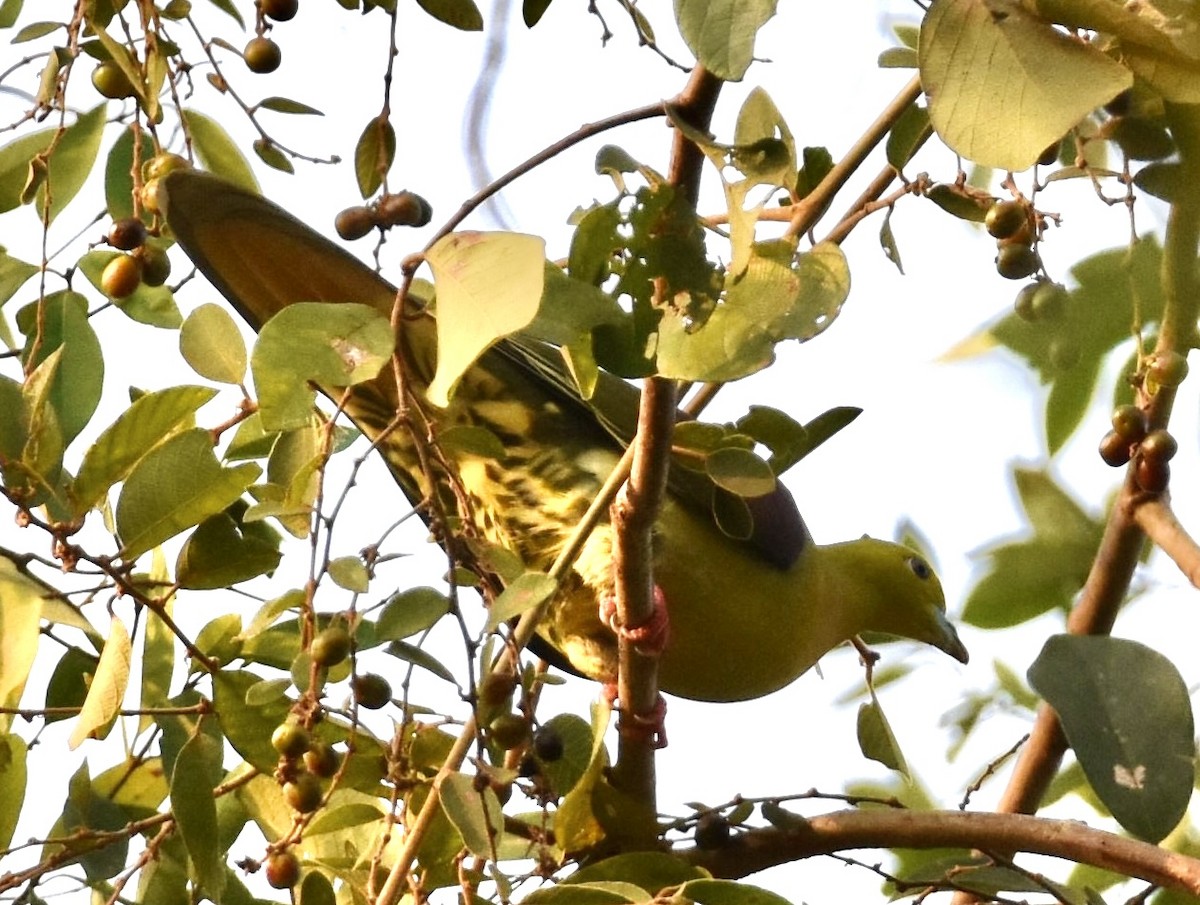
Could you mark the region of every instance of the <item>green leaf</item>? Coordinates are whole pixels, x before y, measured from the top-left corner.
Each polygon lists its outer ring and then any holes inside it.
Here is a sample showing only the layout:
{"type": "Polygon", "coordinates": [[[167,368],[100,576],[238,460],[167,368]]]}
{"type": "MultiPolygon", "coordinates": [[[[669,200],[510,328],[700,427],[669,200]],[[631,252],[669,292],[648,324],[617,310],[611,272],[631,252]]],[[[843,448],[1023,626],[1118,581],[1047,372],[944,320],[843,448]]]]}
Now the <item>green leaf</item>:
{"type": "Polygon", "coordinates": [[[266,139],[261,138],[255,140],[252,146],[255,153],[265,164],[277,170],[290,174],[294,173],[295,169],[290,158],[274,143],[266,139]]]}
{"type": "Polygon", "coordinates": [[[930,133],[929,116],[928,110],[915,101],[907,107],[890,130],[886,145],[887,161],[900,172],[922,145],[930,133]]]}
{"type": "Polygon", "coordinates": [[[103,103],[85,113],[81,114],[71,126],[67,127],[53,152],[48,181],[40,188],[36,203],[40,213],[44,208],[47,189],[51,192],[49,209],[46,215],[51,223],[76,195],[90,174],[96,159],[106,119],[107,104],[103,103]]]}
{"type": "Polygon", "coordinates": [[[99,402],[103,384],[104,366],[101,346],[88,318],[86,297],[70,291],[61,291],[46,297],[40,305],[33,303],[22,308],[17,315],[17,324],[26,337],[24,357],[27,367],[38,365],[57,350],[62,349],[61,359],[50,384],[48,399],[56,414],[64,445],[69,444],[88,423],[99,402]]]}
{"type": "Polygon", "coordinates": [[[88,693],[68,741],[69,748],[74,751],[89,737],[104,738],[122,704],[130,675],[131,653],[131,639],[121,619],[113,617],[95,673],[89,686],[88,693]]]}
{"type": "Polygon", "coordinates": [[[459,232],[445,236],[427,251],[425,258],[434,274],[438,307],[437,328],[438,344],[437,369],[426,396],[435,406],[444,407],[460,377],[488,347],[498,340],[527,326],[537,313],[545,282],[545,242],[539,237],[507,232],[459,232]]]}
{"type": "Polygon", "coordinates": [[[394,128],[387,118],[380,116],[369,121],[360,136],[355,149],[355,170],[360,192],[363,199],[371,197],[381,187],[383,178],[390,169],[394,161],[396,146],[396,138],[394,128]]]}
{"type": "MultiPolygon", "coordinates": [[[[182,318],[171,291],[167,286],[151,286],[141,283],[130,295],[114,301],[122,313],[137,322],[165,329],[176,329],[182,324],[182,318]]],[[[101,286],[102,274],[107,263],[122,253],[99,249],[84,254],[79,263],[80,270],[98,290],[101,286]]]]}
{"type": "Polygon", "coordinates": [[[541,605],[557,591],[558,583],[543,572],[525,572],[508,585],[490,608],[486,627],[486,631],[493,631],[505,622],[541,605]]]}
{"type": "Polygon", "coordinates": [[[278,763],[278,753],[271,744],[270,737],[274,727],[285,721],[292,703],[284,696],[252,707],[245,701],[248,690],[262,681],[261,676],[247,670],[222,669],[213,678],[215,711],[220,714],[221,727],[229,743],[244,760],[269,776],[278,763]]]}
{"type": "Polygon", "coordinates": [[[325,387],[341,388],[372,379],[390,361],[395,339],[388,316],[369,306],[357,303],[331,304],[320,302],[303,302],[287,306],[262,327],[250,359],[258,394],[263,426],[269,432],[304,426],[309,419],[314,396],[308,380],[325,387]]]}
{"type": "Polygon", "coordinates": [[[365,593],[369,588],[369,576],[366,566],[359,556],[345,556],[334,559],[330,562],[328,571],[331,578],[339,587],[359,593],[365,593]]]}
{"type": "Polygon", "coordinates": [[[109,488],[126,477],[138,463],[165,438],[175,433],[177,429],[192,426],[197,409],[212,399],[217,392],[209,388],[196,386],[180,386],[144,394],[108,427],[87,450],[71,491],[78,514],[82,515],[99,503],[109,488]]]}
{"type": "Polygon", "coordinates": [[[257,104],[259,108],[292,115],[311,115],[324,116],[323,112],[315,108],[298,101],[287,98],[273,96],[264,99],[257,104]]]}
{"type": "Polygon", "coordinates": [[[483,27],[483,18],[478,8],[472,0],[418,0],[418,5],[427,13],[436,19],[462,31],[481,31],[483,27]]]}
{"type": "Polygon", "coordinates": [[[209,517],[199,524],[181,548],[176,564],[176,580],[183,589],[212,589],[225,588],[261,575],[272,573],[282,559],[277,536],[264,522],[240,523],[226,511],[209,517]]]}
{"type": "MultiPolygon", "coordinates": [[[[110,149],[105,162],[105,196],[107,211],[114,221],[133,216],[133,179],[132,174],[135,131],[125,127],[120,133],[110,149]]],[[[139,126],[136,137],[143,143],[148,142],[148,138],[139,126]]]]}
{"type": "Polygon", "coordinates": [[[857,734],[859,746],[864,756],[902,774],[907,778],[910,774],[904,755],[885,715],[877,699],[872,695],[871,700],[860,705],[857,721],[857,734]]]}
{"type": "Polygon", "coordinates": [[[223,469],[214,455],[210,433],[202,429],[193,429],[176,435],[159,445],[139,462],[126,481],[117,505],[116,524],[122,543],[122,557],[131,562],[143,552],[224,509],[234,502],[262,472],[257,465],[250,463],[223,469]]]}
{"type": "Polygon", "coordinates": [[[191,137],[196,155],[205,168],[243,188],[258,194],[261,190],[248,162],[233,140],[217,121],[195,110],[185,109],[180,111],[183,122],[191,137]]]}
{"type": "Polygon", "coordinates": [[[246,347],[236,323],[222,306],[210,303],[196,308],[183,323],[180,334],[180,351],[184,358],[193,369],[202,376],[217,382],[239,385],[244,381],[247,362],[246,347]]]}
{"type": "Polygon", "coordinates": [[[222,749],[220,744],[203,732],[198,732],[179,750],[172,776],[170,796],[173,814],[188,851],[199,885],[208,897],[219,902],[224,886],[225,876],[224,862],[219,845],[216,804],[212,788],[205,779],[221,767],[222,749]]]}
{"type": "MultiPolygon", "coordinates": [[[[0,597],[5,603],[0,609],[0,706],[11,708],[19,706],[21,695],[38,649],[38,632],[44,588],[26,576],[6,557],[0,557],[0,597]]],[[[0,714],[0,729],[7,730],[11,716],[0,714]]]]}
{"type": "Polygon", "coordinates": [[[706,879],[688,881],[679,890],[678,895],[688,901],[701,905],[790,905],[788,900],[770,891],[747,884],[728,880],[706,879]]]}
{"type": "Polygon", "coordinates": [[[1057,712],[1066,735],[1093,788],[1125,830],[1153,844],[1165,838],[1183,818],[1191,795],[1195,774],[1194,721],[1187,688],[1174,665],[1161,654],[1137,642],[1105,636],[1058,635],[1049,638],[1027,675],[1031,684],[1057,712]]]}
{"type": "Polygon", "coordinates": [[[403,641],[392,641],[385,650],[388,654],[411,664],[425,669],[440,678],[452,684],[456,684],[454,674],[441,663],[436,657],[416,646],[403,641]]]}
{"type": "Polygon", "coordinates": [[[27,203],[28,199],[23,198],[24,190],[31,177],[31,161],[50,146],[55,134],[55,129],[46,129],[19,138],[0,148],[0,214],[27,203]]]}
{"type": "Polygon", "coordinates": [[[450,610],[450,600],[442,593],[431,587],[418,587],[399,592],[391,597],[381,611],[375,627],[375,636],[378,641],[400,640],[422,632],[431,627],[450,610]]]}
{"type": "Polygon", "coordinates": [[[740,81],[753,60],[755,38],[760,28],[776,13],[776,0],[674,0],[675,17],[685,43],[703,66],[719,78],[729,81],[740,81]]]}
{"type": "Polygon", "coordinates": [[[774,491],[776,484],[775,475],[770,466],[750,450],[726,447],[715,451],[705,458],[705,471],[718,486],[742,498],[752,498],[766,495],[774,491]]]}
{"type": "Polygon", "coordinates": [[[919,59],[922,85],[929,99],[931,123],[939,135],[954,151],[975,162],[1016,172],[1030,167],[1050,143],[1058,140],[1086,115],[1132,84],[1132,73],[1095,46],[1081,42],[1031,13],[1017,0],[933,0],[920,30],[919,59]]]}
{"type": "Polygon", "coordinates": [[[4,0],[0,5],[0,28],[11,28],[16,22],[19,16],[23,6],[24,0],[4,0]]]}
{"type": "Polygon", "coordinates": [[[551,3],[551,0],[523,0],[522,5],[522,9],[523,21],[528,28],[532,28],[539,22],[551,3]]]}
{"type": "MultiPolygon", "coordinates": [[[[47,708],[81,708],[87,696],[89,680],[97,673],[98,657],[77,647],[70,647],[64,653],[57,663],[46,687],[45,704],[47,708]]],[[[45,718],[47,723],[53,722],[74,717],[66,713],[46,713],[45,718]]]]}
{"type": "Polygon", "coordinates": [[[473,777],[460,773],[453,773],[444,778],[439,785],[442,806],[447,816],[462,836],[464,844],[476,857],[492,859],[503,835],[503,814],[501,805],[495,793],[486,785],[481,792],[475,788],[473,777]]]}
{"type": "Polygon", "coordinates": [[[306,836],[338,832],[354,826],[358,826],[383,820],[384,812],[375,804],[367,802],[359,802],[330,808],[319,813],[306,829],[306,836]]]}
{"type": "Polygon", "coordinates": [[[8,849],[16,828],[24,802],[27,782],[27,747],[25,741],[19,736],[2,732],[0,736],[0,850],[8,849]]]}

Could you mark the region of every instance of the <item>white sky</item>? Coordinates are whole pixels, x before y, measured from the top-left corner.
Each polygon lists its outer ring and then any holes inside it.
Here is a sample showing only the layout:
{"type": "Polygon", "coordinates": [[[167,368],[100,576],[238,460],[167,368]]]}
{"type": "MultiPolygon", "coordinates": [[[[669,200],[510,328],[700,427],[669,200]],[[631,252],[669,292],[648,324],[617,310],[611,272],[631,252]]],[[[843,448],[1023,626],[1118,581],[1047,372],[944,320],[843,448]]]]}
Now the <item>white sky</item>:
{"type": "MultiPolygon", "coordinates": [[[[974,576],[973,551],[1021,528],[1008,477],[1008,462],[1043,464],[1040,392],[1033,377],[1002,353],[950,366],[934,360],[957,342],[1007,310],[1018,287],[994,274],[992,241],[920,199],[906,199],[892,218],[907,277],[886,260],[877,243],[880,216],[865,221],[845,245],[853,274],[853,292],[838,323],[811,344],[781,348],[779,365],[726,391],[709,415],[734,418],[750,403],[774,404],[803,421],[834,405],[860,405],[866,412],[852,427],[786,477],[818,542],[868,534],[887,536],[908,515],[932,543],[952,614],[958,611],[974,576]]],[[[683,815],[682,802],[842,788],[847,779],[887,780],[889,772],[859,755],[854,736],[855,707],[832,704],[862,676],[852,653],[840,652],[783,692],[743,705],[717,705],[671,700],[668,724],[672,744],[659,757],[660,808],[683,815]]],[[[506,65],[495,88],[486,153],[496,175],[582,124],[675,94],[686,77],[637,44],[616,3],[599,4],[616,36],[605,49],[583,3],[557,2],[531,33],[514,12],[506,65]]],[[[883,20],[894,15],[915,23],[920,8],[899,0],[889,3],[787,3],[763,32],[749,79],[724,90],[715,129],[727,137],[742,97],[757,83],[767,88],[801,145],[826,145],[837,158],[912,74],[874,68],[877,54],[893,42],[883,20]]],[[[387,37],[385,16],[348,14],[333,3],[302,0],[300,16],[274,30],[285,59],[277,74],[255,78],[226,53],[226,74],[247,101],[278,93],[320,107],[324,119],[262,113],[262,121],[281,142],[320,158],[336,153],[349,162],[364,122],[379,109],[387,37]]],[[[404,4],[392,105],[400,144],[391,187],[417,190],[433,204],[435,221],[425,230],[395,234],[382,259],[388,274],[472,193],[460,141],[464,100],[475,79],[482,41],[431,21],[410,4],[404,4]]],[[[910,646],[887,651],[884,666],[904,656],[921,667],[913,677],[880,695],[915,772],[951,807],[984,764],[1008,748],[1025,731],[1021,722],[999,717],[948,766],[939,718],[969,690],[989,688],[994,657],[1022,673],[1060,621],[1054,616],[1002,636],[964,629],[971,666],[910,646]]],[[[570,233],[565,220],[575,207],[611,197],[610,181],[593,174],[592,159],[602,143],[616,143],[650,165],[663,169],[670,142],[661,121],[607,133],[540,169],[503,194],[515,228],[547,236],[550,257],[565,255],[570,233]]],[[[1104,209],[1085,186],[1060,183],[1042,198],[1044,206],[1064,212],[1064,228],[1053,232],[1042,253],[1058,279],[1084,254],[1125,242],[1128,226],[1122,208],[1104,209]]],[[[1140,601],[1118,630],[1164,650],[1194,683],[1195,598],[1176,571],[1162,567],[1154,574],[1168,592],[1140,601]]],[[[335,212],[359,201],[349,163],[337,168],[297,165],[297,176],[260,172],[264,193],[330,236],[335,212]]],[[[877,880],[866,872],[815,860],[758,879],[795,902],[825,905],[877,894],[877,880]]],[[[1093,453],[1108,416],[1103,402],[1053,467],[1089,510],[1098,511],[1119,477],[1093,453]]],[[[392,492],[388,476],[376,465],[339,532],[336,553],[354,553],[400,510],[402,498],[380,523],[380,493],[392,492]]],[[[1188,385],[1181,395],[1174,429],[1182,447],[1173,472],[1175,499],[1186,525],[1195,491],[1196,400],[1188,385]]],[[[27,260],[37,260],[35,219],[28,208],[0,218],[0,243],[27,260]]],[[[236,107],[212,93],[198,67],[198,104],[248,145],[253,137],[236,107]]],[[[146,385],[145,360],[109,355],[106,398],[118,404],[129,384],[146,385]]],[[[388,572],[387,582],[435,582],[443,561],[427,548],[408,566],[388,572]]],[[[956,158],[933,141],[909,171],[952,180],[956,158]]],[[[148,353],[175,349],[175,335],[109,318],[148,353]]],[[[547,695],[545,705],[583,712],[596,686],[576,681],[547,695]]],[[[689,54],[672,38],[667,4],[644,5],[668,52],[687,63],[689,54]]],[[[206,13],[205,26],[237,46],[245,40],[226,17],[206,13]]],[[[43,540],[4,526],[0,543],[44,549],[43,540]]],[[[185,597],[180,621],[196,630],[213,615],[212,602],[189,614],[185,597]]],[[[65,725],[47,731],[41,754],[64,750],[65,725]]],[[[101,205],[101,188],[93,184],[73,208],[88,213],[101,205]]],[[[59,778],[75,768],[39,756],[33,766],[59,778]]],[[[112,744],[94,747],[93,773],[111,764],[112,744]]],[[[180,296],[185,312],[217,295],[190,290],[180,296]]],[[[985,808],[1002,789],[1003,774],[974,799],[985,808]]],[[[73,101],[84,107],[95,102],[84,73],[73,101]]],[[[0,120],[11,121],[21,102],[0,96],[0,120]]],[[[709,171],[709,210],[724,209],[709,171]]],[[[279,580],[255,585],[265,595],[286,588],[279,580]]],[[[234,858],[261,853],[249,842],[233,850],[234,858]]],[[[25,47],[0,51],[0,63],[15,61],[25,47]]],[[[17,838],[49,829],[40,824],[21,827],[17,838]]],[[[45,798],[45,814],[58,808],[58,792],[45,798]]],[[[868,179],[883,164],[880,153],[864,171],[868,179]]],[[[864,178],[833,206],[842,211],[864,178]]],[[[1147,231],[1152,218],[1142,206],[1138,225],[1147,231]]],[[[495,227],[478,214],[467,227],[495,227]]],[[[212,409],[210,424],[225,418],[227,409],[212,409]]],[[[7,310],[29,301],[28,287],[7,310]]],[[[103,409],[89,435],[108,422],[103,409]]],[[[353,247],[369,255],[370,239],[353,247]]]]}

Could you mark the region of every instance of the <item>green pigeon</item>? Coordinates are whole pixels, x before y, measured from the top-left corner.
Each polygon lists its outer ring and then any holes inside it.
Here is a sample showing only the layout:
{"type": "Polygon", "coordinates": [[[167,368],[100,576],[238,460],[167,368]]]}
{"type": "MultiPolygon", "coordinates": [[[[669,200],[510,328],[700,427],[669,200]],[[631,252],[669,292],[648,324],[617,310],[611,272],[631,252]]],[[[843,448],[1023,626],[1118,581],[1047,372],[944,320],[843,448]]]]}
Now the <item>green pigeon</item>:
{"type": "MultiPolygon", "coordinates": [[[[659,686],[666,693],[703,701],[730,702],[760,697],[788,685],[833,648],[864,632],[887,633],[929,643],[965,664],[969,656],[946,615],[943,589],[929,562],[907,547],[868,537],[825,545],[815,544],[789,492],[777,481],[775,492],[745,501],[754,527],[743,540],[728,536],[713,519],[714,484],[702,474],[676,466],[671,469],[668,496],[654,529],[654,579],[669,612],[669,637],[660,659],[659,686]]],[[[419,405],[417,429],[437,433],[462,424],[489,429],[504,447],[500,458],[457,452],[452,457],[478,534],[518,554],[530,570],[548,569],[636,431],[638,388],[603,372],[591,399],[583,400],[557,348],[518,334],[495,343],[464,373],[447,408],[419,405]]],[[[166,176],[164,206],[172,235],[202,273],[256,330],[287,305],[299,302],[362,303],[391,314],[396,290],[373,270],[271,202],[209,174],[183,169],[166,176]]],[[[617,638],[599,614],[613,588],[613,528],[605,520],[593,531],[537,631],[583,675],[609,682],[616,676],[617,638]]],[[[351,388],[344,410],[366,436],[375,440],[396,415],[395,377],[387,367],[378,378],[351,388]]],[[[416,311],[401,325],[399,348],[411,387],[419,399],[433,376],[437,356],[434,316],[416,311]]],[[[400,487],[414,506],[449,485],[443,476],[431,487],[406,429],[390,431],[378,446],[400,487]]]]}

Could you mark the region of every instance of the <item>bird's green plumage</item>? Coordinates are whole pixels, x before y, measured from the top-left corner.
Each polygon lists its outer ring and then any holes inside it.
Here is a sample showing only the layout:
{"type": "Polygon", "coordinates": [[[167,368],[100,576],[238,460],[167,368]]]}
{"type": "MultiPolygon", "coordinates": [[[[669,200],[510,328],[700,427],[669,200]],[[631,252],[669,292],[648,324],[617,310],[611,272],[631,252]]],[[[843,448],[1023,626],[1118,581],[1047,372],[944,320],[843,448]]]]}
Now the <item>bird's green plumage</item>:
{"type": "MultiPolygon", "coordinates": [[[[710,516],[714,487],[702,475],[673,468],[669,496],[655,529],[655,579],[668,602],[672,638],[660,661],[660,687],[670,693],[703,700],[732,701],[758,697],[788,684],[836,645],[863,631],[889,632],[929,643],[965,662],[967,654],[945,616],[942,587],[923,558],[904,547],[868,538],[825,546],[814,544],[785,488],[751,502],[754,530],[745,541],[723,535],[710,516]]],[[[519,554],[531,569],[548,569],[636,429],[637,390],[625,382],[604,374],[590,404],[579,397],[555,349],[518,336],[497,343],[464,375],[448,408],[422,407],[436,432],[457,425],[485,426],[504,444],[502,459],[459,454],[455,461],[479,532],[519,554]]],[[[369,268],[271,203],[208,175],[185,170],[166,178],[168,222],[180,245],[255,329],[288,304],[304,301],[358,302],[391,312],[395,290],[369,268]]],[[[540,632],[582,672],[601,679],[615,675],[615,637],[598,619],[598,599],[612,588],[612,527],[605,522],[592,533],[540,632]]],[[[396,413],[395,380],[389,373],[353,389],[345,410],[365,433],[376,438],[396,413]]],[[[429,315],[404,320],[399,350],[418,389],[432,378],[436,356],[435,329],[429,315]]],[[[379,446],[404,493],[415,503],[431,492],[406,430],[392,431],[379,446]]]]}

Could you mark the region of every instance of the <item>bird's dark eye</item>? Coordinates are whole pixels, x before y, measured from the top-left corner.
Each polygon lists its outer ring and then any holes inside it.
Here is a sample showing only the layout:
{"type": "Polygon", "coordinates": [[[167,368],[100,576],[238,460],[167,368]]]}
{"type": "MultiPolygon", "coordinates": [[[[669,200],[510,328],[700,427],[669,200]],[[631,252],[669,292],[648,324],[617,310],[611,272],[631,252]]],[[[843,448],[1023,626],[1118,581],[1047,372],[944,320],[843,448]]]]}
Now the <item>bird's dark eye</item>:
{"type": "Polygon", "coordinates": [[[908,565],[916,577],[922,581],[927,580],[934,574],[931,568],[923,559],[915,556],[910,556],[907,560],[908,565]]]}

